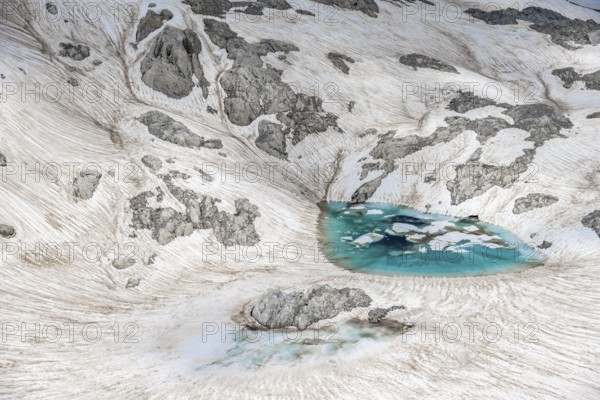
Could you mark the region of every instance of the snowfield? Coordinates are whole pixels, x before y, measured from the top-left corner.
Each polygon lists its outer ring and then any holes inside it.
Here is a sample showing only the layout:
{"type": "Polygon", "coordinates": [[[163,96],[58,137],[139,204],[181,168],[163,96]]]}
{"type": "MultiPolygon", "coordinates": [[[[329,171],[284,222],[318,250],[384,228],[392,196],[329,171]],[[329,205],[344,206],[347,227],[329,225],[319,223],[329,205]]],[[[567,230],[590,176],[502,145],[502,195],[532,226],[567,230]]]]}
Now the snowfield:
{"type": "MultiPolygon", "coordinates": [[[[0,223],[14,227],[15,233],[0,236],[2,262],[0,268],[0,398],[47,399],[95,398],[176,399],[258,398],[497,399],[600,399],[600,274],[600,232],[595,232],[593,212],[600,209],[600,119],[587,117],[600,110],[600,92],[577,82],[569,89],[551,71],[571,67],[581,75],[600,70],[600,46],[585,44],[563,47],[525,21],[506,25],[491,25],[464,12],[474,5],[466,1],[419,2],[377,1],[377,16],[306,0],[289,1],[290,9],[263,8],[261,17],[229,10],[220,16],[197,14],[179,0],[160,0],[151,10],[173,14],[136,45],[136,31],[151,2],[81,1],[78,8],[66,1],[54,1],[56,14],[49,13],[45,2],[0,0],[0,151],[7,163],[0,167],[0,223]],[[384,276],[353,273],[326,261],[327,250],[319,247],[319,201],[353,201],[359,194],[371,202],[400,204],[423,211],[465,217],[473,215],[508,230],[527,243],[552,245],[538,250],[548,258],[544,265],[517,273],[465,278],[384,276]],[[298,291],[322,284],[363,289],[373,300],[372,307],[407,306],[390,313],[389,319],[413,324],[406,332],[383,327],[371,337],[347,329],[354,320],[366,321],[369,308],[356,308],[324,321],[342,328],[331,339],[351,343],[328,351],[312,348],[306,357],[265,358],[249,367],[237,364],[230,333],[242,331],[252,301],[273,288],[298,291]],[[190,94],[176,99],[146,85],[141,73],[147,55],[160,53],[156,79],[167,79],[174,65],[185,66],[171,83],[192,81],[190,94]],[[461,164],[495,165],[503,176],[525,159],[514,180],[489,186],[459,182],[455,172],[461,164]],[[223,83],[236,82],[249,93],[268,79],[272,87],[239,111],[223,83]],[[558,202],[514,214],[515,200],[536,193],[556,197],[558,202]],[[461,90],[489,100],[489,104],[460,112],[447,108],[461,90]],[[457,71],[400,64],[401,55],[424,54],[457,71]],[[183,40],[161,37],[165,25],[196,33],[201,49],[195,53],[192,33],[183,40]],[[60,43],[88,46],[90,55],[80,60],[62,55],[60,43]],[[529,120],[518,113],[521,106],[538,104],[555,110],[529,120]],[[168,115],[153,133],[139,117],[152,110],[168,115]],[[350,57],[348,75],[336,67],[328,56],[331,51],[350,57]],[[229,36],[224,27],[210,31],[205,18],[223,22],[245,42],[229,36]],[[262,111],[246,125],[232,123],[230,118],[250,115],[258,109],[262,111]],[[72,184],[77,177],[92,176],[92,183],[72,184]],[[282,50],[278,41],[293,44],[298,50],[282,50]],[[88,168],[101,170],[101,175],[85,175],[88,168]],[[290,100],[285,83],[299,96],[290,100]],[[202,76],[209,84],[204,98],[202,76]]],[[[595,1],[545,0],[541,6],[573,19],[600,21],[595,1]]],[[[514,1],[498,0],[488,11],[516,6],[514,1]]],[[[380,239],[363,237],[357,244],[380,239]]]]}

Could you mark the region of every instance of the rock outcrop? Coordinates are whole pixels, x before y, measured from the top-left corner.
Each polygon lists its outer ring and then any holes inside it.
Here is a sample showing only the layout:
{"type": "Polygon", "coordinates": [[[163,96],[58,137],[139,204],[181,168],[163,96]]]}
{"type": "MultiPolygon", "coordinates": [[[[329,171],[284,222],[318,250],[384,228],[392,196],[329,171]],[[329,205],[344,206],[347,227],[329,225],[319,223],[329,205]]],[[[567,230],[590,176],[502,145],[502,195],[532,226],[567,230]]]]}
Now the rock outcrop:
{"type": "Polygon", "coordinates": [[[526,196],[516,199],[512,212],[515,214],[519,214],[524,213],[530,211],[534,209],[546,207],[555,203],[559,200],[557,197],[540,193],[533,193],[526,196]]]}
{"type": "Polygon", "coordinates": [[[374,0],[314,0],[319,3],[334,7],[334,9],[339,9],[357,11],[361,12],[371,17],[376,18],[379,11],[379,8],[377,4],[374,0]]]}
{"type": "Polygon", "coordinates": [[[155,173],[159,171],[162,166],[162,161],[157,157],[150,155],[146,155],[142,157],[142,163],[147,167],[153,171],[155,173]]]}
{"type": "Polygon", "coordinates": [[[288,155],[286,151],[286,138],[283,127],[285,126],[267,121],[260,121],[258,128],[259,134],[255,142],[256,146],[270,155],[277,158],[285,160],[287,159],[288,155]]]}
{"type": "Polygon", "coordinates": [[[167,244],[179,237],[191,235],[195,229],[212,229],[218,242],[227,246],[239,245],[252,246],[259,242],[260,238],[255,229],[254,220],[260,216],[258,208],[246,199],[236,199],[235,204],[236,210],[233,214],[218,210],[217,205],[221,200],[205,195],[200,195],[188,189],[183,189],[173,184],[173,177],[183,176],[175,172],[165,175],[159,175],[165,183],[169,191],[185,208],[185,212],[179,212],[172,208],[158,207],[150,207],[148,200],[154,198],[159,204],[162,200],[161,194],[157,195],[150,191],[142,192],[130,200],[130,208],[132,212],[132,218],[131,227],[135,229],[147,229],[152,231],[152,237],[161,245],[167,244]]]}
{"type": "Polygon", "coordinates": [[[74,179],[73,185],[74,191],[74,195],[79,198],[85,200],[91,199],[95,191],[99,185],[102,174],[101,170],[93,169],[89,169],[80,172],[79,176],[74,179]]]}
{"type": "Polygon", "coordinates": [[[452,99],[449,103],[447,109],[463,114],[474,109],[482,108],[488,106],[492,105],[496,105],[496,102],[490,99],[480,97],[471,92],[459,92],[458,96],[452,99]]]}
{"type": "Polygon", "coordinates": [[[591,213],[585,216],[581,221],[584,226],[591,229],[600,237],[600,210],[596,210],[591,213]]]}
{"type": "Polygon", "coordinates": [[[333,64],[337,69],[348,75],[350,69],[346,62],[353,63],[356,61],[352,58],[335,52],[331,52],[327,54],[328,58],[333,64]]]}
{"type": "Polygon", "coordinates": [[[16,232],[15,228],[9,225],[4,224],[0,224],[0,235],[4,238],[11,238],[15,236],[16,232]]]}
{"type": "Polygon", "coordinates": [[[368,321],[373,324],[377,324],[387,317],[387,314],[392,311],[399,309],[405,309],[405,306],[391,306],[393,307],[385,308],[376,308],[369,311],[368,316],[368,321]]]}
{"type": "Polygon", "coordinates": [[[168,21],[173,18],[173,14],[168,10],[164,9],[159,13],[157,13],[152,10],[148,10],[147,15],[140,19],[137,30],[136,35],[136,42],[140,42],[150,35],[154,31],[162,27],[164,21],[168,21]]]}
{"type": "Polygon", "coordinates": [[[567,68],[552,70],[552,74],[559,77],[563,82],[563,87],[567,88],[571,88],[574,82],[579,81],[584,82],[586,89],[591,90],[600,90],[600,70],[587,74],[580,74],[573,69],[575,68],[569,67],[567,68]]]}
{"type": "Polygon", "coordinates": [[[224,101],[224,110],[230,121],[236,125],[247,126],[261,115],[276,114],[278,120],[285,126],[284,133],[292,136],[292,144],[297,144],[308,135],[324,132],[330,127],[341,132],[337,124],[337,116],[322,109],[322,98],[295,93],[290,86],[281,80],[282,71],[270,67],[264,68],[262,57],[270,52],[280,52],[299,51],[295,45],[266,38],[255,44],[251,44],[231,30],[228,24],[210,19],[204,19],[205,31],[214,44],[226,50],[229,58],[234,60],[233,67],[223,73],[220,83],[227,96],[224,101]]]}
{"type": "Polygon", "coordinates": [[[58,9],[55,3],[46,3],[45,5],[47,12],[53,15],[57,15],[58,13],[58,9]]]}
{"type": "Polygon", "coordinates": [[[202,48],[201,43],[196,33],[192,29],[181,30],[167,25],[155,40],[153,45],[141,64],[142,81],[149,87],[162,93],[171,98],[180,99],[189,95],[195,85],[193,79],[194,75],[198,80],[205,99],[208,95],[209,82],[205,79],[203,69],[198,59],[199,54],[202,48]]]}
{"type": "Polygon", "coordinates": [[[90,48],[87,46],[79,44],[80,45],[74,45],[70,43],[60,43],[61,50],[59,51],[59,55],[63,57],[67,57],[72,59],[76,61],[81,61],[90,56],[90,48]]]}
{"type": "Polygon", "coordinates": [[[192,12],[199,14],[225,18],[225,14],[232,9],[236,11],[251,15],[263,15],[263,9],[268,8],[280,10],[287,10],[292,8],[286,0],[262,0],[250,2],[251,1],[237,1],[231,2],[228,0],[183,0],[184,4],[190,5],[192,12]]]}
{"type": "Polygon", "coordinates": [[[413,67],[415,71],[419,68],[427,68],[436,70],[444,72],[457,73],[459,72],[451,65],[441,61],[425,55],[414,53],[410,54],[401,56],[399,60],[402,64],[413,67]]]}
{"type": "Polygon", "coordinates": [[[150,134],[160,139],[183,147],[194,148],[198,148],[221,149],[223,146],[221,141],[217,139],[208,140],[191,132],[185,125],[163,113],[158,111],[149,111],[141,116],[138,120],[147,127],[150,134]]]}
{"type": "Polygon", "coordinates": [[[585,21],[578,19],[570,19],[555,11],[539,7],[527,7],[520,11],[512,8],[500,10],[484,11],[480,9],[471,8],[466,10],[465,13],[483,21],[487,24],[496,25],[513,25],[518,23],[518,20],[531,22],[530,29],[550,35],[552,42],[570,50],[577,49],[571,44],[584,45],[591,45],[589,34],[596,31],[600,30],[600,25],[591,19],[585,21]]]}
{"type": "Polygon", "coordinates": [[[352,310],[359,307],[368,307],[373,300],[361,289],[349,288],[336,289],[328,285],[324,285],[311,288],[304,292],[295,292],[285,293],[278,289],[272,290],[259,298],[251,312],[251,316],[261,325],[267,328],[276,328],[295,327],[300,330],[304,330],[317,321],[332,318],[342,312],[352,310]]]}
{"type": "Polygon", "coordinates": [[[595,112],[586,116],[587,119],[593,119],[600,118],[600,110],[599,112],[595,112]]]}

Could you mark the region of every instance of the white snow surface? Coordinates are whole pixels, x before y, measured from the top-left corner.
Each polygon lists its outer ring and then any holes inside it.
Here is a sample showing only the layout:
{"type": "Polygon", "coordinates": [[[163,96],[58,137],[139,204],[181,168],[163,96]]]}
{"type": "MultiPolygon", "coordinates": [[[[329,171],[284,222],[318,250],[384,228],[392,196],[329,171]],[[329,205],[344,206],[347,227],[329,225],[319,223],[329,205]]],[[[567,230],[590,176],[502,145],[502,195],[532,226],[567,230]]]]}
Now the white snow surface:
{"type": "MultiPolygon", "coordinates": [[[[338,115],[343,134],[331,131],[311,136],[289,149],[289,163],[271,157],[254,146],[259,120],[244,128],[230,123],[224,113],[220,86],[204,101],[199,88],[183,100],[172,100],[141,83],[140,64],[158,30],[134,49],[136,24],[114,14],[115,1],[93,1],[102,8],[100,21],[92,22],[80,11],[56,21],[4,14],[0,23],[0,73],[4,74],[0,111],[0,152],[19,165],[14,175],[2,170],[0,222],[16,227],[16,238],[2,239],[0,310],[3,337],[0,346],[0,398],[45,399],[224,399],[360,399],[600,399],[599,237],[579,221],[600,206],[600,124],[586,115],[600,110],[597,91],[565,89],[550,70],[570,66],[585,73],[599,69],[599,47],[587,46],[572,52],[551,43],[548,36],[529,29],[527,23],[496,27],[464,16],[458,21],[406,13],[389,2],[378,1],[380,15],[375,19],[357,12],[337,10],[332,21],[323,5],[318,18],[278,12],[253,23],[230,12],[224,21],[251,43],[267,37],[292,42],[301,49],[286,56],[291,66],[271,54],[263,60],[284,71],[281,79],[308,94],[318,85],[321,97],[330,96],[323,108],[338,115]],[[387,177],[371,199],[454,216],[478,215],[481,220],[509,229],[526,242],[552,242],[544,265],[517,273],[463,278],[384,276],[353,273],[315,256],[320,200],[347,201],[360,184],[357,160],[368,155],[381,133],[394,129],[398,136],[431,134],[452,112],[445,109],[448,99],[403,98],[403,84],[449,82],[494,83],[503,89],[498,102],[543,102],[557,107],[575,124],[562,139],[550,140],[537,150],[535,179],[495,188],[455,206],[443,180],[426,183],[414,176],[403,179],[401,167],[387,177]],[[373,306],[406,305],[394,318],[415,323],[415,331],[360,342],[350,350],[284,364],[268,363],[258,368],[224,367],[196,369],[215,360],[229,345],[220,339],[202,347],[202,331],[209,325],[232,329],[247,303],[270,289],[302,290],[317,284],[362,288],[374,299],[373,306]],[[235,199],[248,198],[261,211],[256,223],[263,257],[255,259],[256,249],[209,252],[204,244],[217,242],[210,230],[199,231],[161,247],[144,230],[131,238],[129,198],[165,184],[140,163],[146,153],[162,158],[163,167],[191,174],[192,178],[176,184],[222,199],[219,208],[232,213],[235,199]],[[223,140],[223,150],[188,149],[154,139],[135,118],[152,109],[165,112],[205,138],[223,140]],[[76,171],[89,162],[101,164],[104,174],[92,200],[75,199],[64,163],[78,163],[76,171]],[[275,177],[252,180],[217,174],[213,182],[204,182],[194,168],[226,162],[229,169],[254,163],[277,165],[275,177]],[[38,259],[15,251],[13,246],[76,242],[75,260],[70,261],[65,246],[59,260],[38,259]],[[460,75],[407,67],[397,62],[400,55],[418,51],[456,66],[460,75]],[[531,193],[545,193],[560,198],[549,210],[543,208],[517,215],[511,213],[515,199],[531,193]],[[80,63],[58,56],[59,42],[88,44],[93,55],[80,63]],[[38,164],[42,167],[58,162],[64,172],[59,181],[20,174],[38,164]],[[23,93],[37,84],[49,90],[54,83],[66,92],[58,102],[23,93]],[[123,271],[112,266],[115,245],[125,254],[134,248],[139,262],[123,271]],[[353,57],[349,75],[340,74],[325,56],[332,50],[353,57]],[[509,90],[515,82],[535,84],[538,89],[524,100],[509,90]],[[313,166],[333,163],[342,160],[335,181],[329,186],[326,174],[313,166]],[[85,261],[80,249],[92,243],[104,253],[97,261],[85,261]],[[302,171],[301,177],[285,180],[281,171],[292,162],[302,171]],[[66,95],[70,76],[80,80],[72,98],[66,95]],[[186,353],[186,344],[198,337],[199,354],[186,353]],[[142,278],[138,287],[125,288],[129,278],[142,278]],[[91,101],[96,85],[103,88],[99,101],[91,101]],[[62,336],[54,343],[55,325],[62,327],[62,336]],[[112,178],[107,171],[117,164],[120,174],[112,178]],[[207,103],[220,112],[216,116],[206,112],[207,103]],[[18,83],[18,94],[11,95],[10,83],[18,83]],[[370,128],[378,129],[376,135],[359,135],[370,128]],[[346,110],[349,100],[357,103],[351,114],[346,110]],[[66,323],[75,323],[73,341],[66,323]],[[90,62],[96,58],[104,62],[96,68],[90,62]],[[94,343],[96,326],[103,336],[94,343]],[[124,88],[129,81],[136,87],[130,92],[124,88]]],[[[197,31],[204,47],[199,57],[208,80],[215,83],[232,62],[204,35],[202,17],[177,0],[160,0],[155,10],[168,9],[176,16],[167,24],[197,31]]],[[[432,163],[465,162],[480,145],[471,131],[448,143],[431,146],[407,157],[403,162],[432,163]]],[[[510,163],[528,146],[513,129],[497,136],[481,156],[491,162],[510,163]]],[[[542,4],[571,18],[600,20],[600,14],[563,0],[545,0],[542,4]]],[[[355,309],[330,320],[341,325],[353,318],[366,319],[368,309],[355,309]]],[[[315,9],[319,3],[294,0],[293,8],[315,9]]],[[[133,1],[143,16],[150,1],[133,1]]],[[[168,193],[163,204],[183,210],[168,193]]],[[[499,116],[502,109],[486,107],[483,114],[499,116]]],[[[44,3],[20,0],[21,5],[44,7],[44,3]]],[[[501,7],[514,6],[514,0],[496,0],[501,7]]],[[[54,1],[65,13],[68,1],[54,1]]],[[[468,2],[452,1],[465,11],[468,2]]],[[[573,0],[590,7],[594,1],[573,0]]]]}

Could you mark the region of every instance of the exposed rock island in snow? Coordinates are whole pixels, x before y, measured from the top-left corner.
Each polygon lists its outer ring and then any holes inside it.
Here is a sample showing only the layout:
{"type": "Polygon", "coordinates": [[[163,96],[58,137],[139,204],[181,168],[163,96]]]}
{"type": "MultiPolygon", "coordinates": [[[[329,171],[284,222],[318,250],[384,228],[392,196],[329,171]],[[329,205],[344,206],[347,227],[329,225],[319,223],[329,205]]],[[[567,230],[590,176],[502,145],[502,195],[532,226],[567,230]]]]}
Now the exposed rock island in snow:
{"type": "Polygon", "coordinates": [[[197,399],[363,399],[600,399],[600,261],[600,5],[595,0],[549,0],[533,3],[432,0],[189,0],[133,1],[0,0],[0,341],[0,398],[13,399],[197,399]],[[338,205],[333,214],[324,205],[338,205]],[[471,258],[473,248],[485,251],[471,258]]]}

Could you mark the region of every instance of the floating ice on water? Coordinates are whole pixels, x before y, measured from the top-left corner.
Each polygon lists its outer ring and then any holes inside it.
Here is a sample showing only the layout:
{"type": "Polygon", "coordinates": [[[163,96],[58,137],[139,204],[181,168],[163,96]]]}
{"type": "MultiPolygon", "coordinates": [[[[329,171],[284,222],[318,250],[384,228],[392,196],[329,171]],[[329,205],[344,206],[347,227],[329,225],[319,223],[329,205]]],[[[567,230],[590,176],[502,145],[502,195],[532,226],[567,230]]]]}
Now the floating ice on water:
{"type": "Polygon", "coordinates": [[[381,210],[376,209],[374,210],[368,210],[367,215],[382,215],[385,213],[381,210]]]}
{"type": "Polygon", "coordinates": [[[415,226],[410,224],[404,223],[394,223],[391,228],[394,232],[399,233],[415,232],[419,232],[421,230],[415,226]]]}
{"type": "Polygon", "coordinates": [[[368,245],[374,242],[381,241],[384,237],[384,235],[372,232],[361,236],[352,242],[353,244],[360,245],[368,245]]]}

